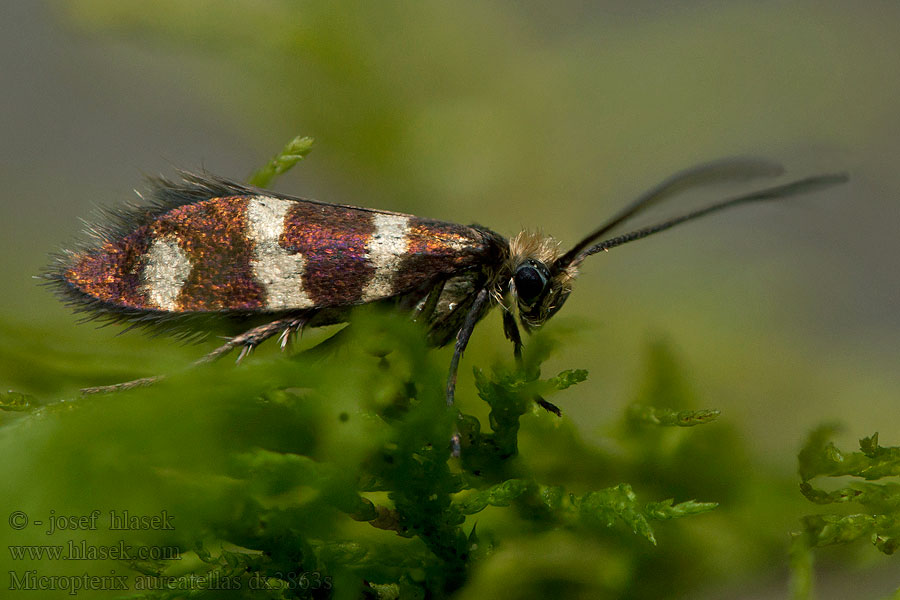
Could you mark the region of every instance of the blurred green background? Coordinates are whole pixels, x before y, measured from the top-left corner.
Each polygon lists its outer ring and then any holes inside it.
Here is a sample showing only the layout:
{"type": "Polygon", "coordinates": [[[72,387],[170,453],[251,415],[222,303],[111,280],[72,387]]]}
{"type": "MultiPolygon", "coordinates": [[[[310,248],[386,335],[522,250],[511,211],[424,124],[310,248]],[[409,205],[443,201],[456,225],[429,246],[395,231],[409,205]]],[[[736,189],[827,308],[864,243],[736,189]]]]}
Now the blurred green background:
{"type": "MultiPolygon", "coordinates": [[[[782,161],[796,176],[846,169],[853,180],[843,188],[774,205],[737,210],[589,259],[565,309],[550,325],[578,331],[547,368],[587,368],[591,378],[561,408],[584,436],[602,446],[611,423],[635,394],[644,351],[651,340],[669,339],[701,406],[722,409],[724,421],[740,430],[757,469],[791,481],[797,450],[806,432],[826,419],[846,424],[845,445],[879,430],[883,444],[900,444],[900,269],[900,110],[900,5],[888,2],[735,2],[716,7],[708,3],[600,2],[264,2],[82,0],[78,2],[5,2],[0,9],[0,77],[3,83],[0,154],[3,292],[0,298],[0,387],[61,397],[84,385],[83,361],[92,359],[108,383],[172,369],[207,349],[82,324],[31,278],[47,263],[47,255],[78,235],[93,206],[130,201],[144,174],[172,174],[173,167],[200,168],[241,180],[297,133],[317,138],[310,158],[276,183],[277,190],[322,200],[395,210],[462,223],[478,222],[508,236],[525,227],[544,229],[569,246],[629,199],[678,169],[721,156],[754,155],[782,161]]],[[[460,402],[473,402],[471,367],[508,353],[496,313],[477,330],[461,370],[460,402]]],[[[697,596],[761,597],[783,593],[784,572],[775,568],[710,582],[697,596]]],[[[822,597],[863,593],[851,576],[834,575],[822,597]]],[[[796,515],[782,514],[777,527],[790,531],[796,515]]],[[[887,594],[890,583],[870,593],[887,594]]]]}

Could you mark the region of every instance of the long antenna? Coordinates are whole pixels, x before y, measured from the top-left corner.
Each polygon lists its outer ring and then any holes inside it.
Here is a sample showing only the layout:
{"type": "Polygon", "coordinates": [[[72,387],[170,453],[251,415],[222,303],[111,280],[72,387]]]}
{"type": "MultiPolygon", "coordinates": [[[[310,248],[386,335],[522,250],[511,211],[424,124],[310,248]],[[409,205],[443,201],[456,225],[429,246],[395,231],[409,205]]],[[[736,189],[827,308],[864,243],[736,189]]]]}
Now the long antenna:
{"type": "Polygon", "coordinates": [[[572,259],[569,264],[555,263],[555,268],[563,268],[571,264],[578,264],[590,255],[639,239],[655,234],[685,222],[702,217],[715,212],[741,204],[760,201],[777,199],[809,192],[843,183],[848,180],[848,175],[844,173],[839,173],[811,177],[779,186],[766,189],[729,199],[666,221],[605,240],[583,251],[572,259]]]}
{"type": "Polygon", "coordinates": [[[703,164],[677,173],[643,194],[622,209],[556,261],[558,265],[569,265],[592,243],[618,225],[642,211],[690,188],[730,181],[745,180],[761,177],[776,177],[785,171],[779,164],[756,158],[737,157],[725,159],[703,164]]]}

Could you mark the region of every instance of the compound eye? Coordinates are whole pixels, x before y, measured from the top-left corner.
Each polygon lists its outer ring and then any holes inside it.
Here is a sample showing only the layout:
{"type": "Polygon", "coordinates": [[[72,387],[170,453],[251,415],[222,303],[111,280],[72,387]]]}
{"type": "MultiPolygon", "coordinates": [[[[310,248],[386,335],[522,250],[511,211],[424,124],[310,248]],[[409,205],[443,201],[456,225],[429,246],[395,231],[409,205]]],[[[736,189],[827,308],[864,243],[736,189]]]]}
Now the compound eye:
{"type": "Polygon", "coordinates": [[[517,296],[525,306],[532,306],[538,298],[542,295],[547,283],[547,278],[536,265],[528,263],[520,266],[516,271],[514,277],[514,282],[517,296]]]}

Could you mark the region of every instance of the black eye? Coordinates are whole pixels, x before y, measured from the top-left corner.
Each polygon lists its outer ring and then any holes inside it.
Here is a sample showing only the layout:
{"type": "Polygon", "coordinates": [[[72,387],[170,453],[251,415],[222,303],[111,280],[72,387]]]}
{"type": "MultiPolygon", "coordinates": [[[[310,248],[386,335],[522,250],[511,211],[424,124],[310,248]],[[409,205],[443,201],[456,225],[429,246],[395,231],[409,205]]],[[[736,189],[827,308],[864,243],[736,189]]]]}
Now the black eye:
{"type": "Polygon", "coordinates": [[[530,306],[541,296],[546,286],[547,280],[546,276],[541,271],[536,264],[527,263],[520,266],[515,272],[514,279],[516,294],[523,304],[530,306]]]}

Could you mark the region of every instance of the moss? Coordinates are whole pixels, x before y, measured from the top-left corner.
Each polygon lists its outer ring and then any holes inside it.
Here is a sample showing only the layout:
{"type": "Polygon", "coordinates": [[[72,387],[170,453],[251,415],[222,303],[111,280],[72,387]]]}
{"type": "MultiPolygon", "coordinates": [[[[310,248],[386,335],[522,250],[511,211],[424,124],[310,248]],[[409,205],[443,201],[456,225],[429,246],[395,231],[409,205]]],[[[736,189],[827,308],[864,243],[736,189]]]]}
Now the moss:
{"type": "MultiPolygon", "coordinates": [[[[884,554],[891,555],[900,547],[900,484],[885,478],[900,476],[900,446],[886,447],[879,445],[878,433],[859,440],[860,452],[846,452],[839,449],[831,440],[840,430],[835,424],[821,425],[811,432],[799,455],[800,491],[806,499],[817,505],[830,507],[831,512],[809,514],[800,519],[801,528],[792,535],[793,597],[799,600],[811,597],[813,577],[814,550],[828,546],[851,546],[863,541],[868,541],[884,554]],[[829,490],[814,486],[813,479],[851,477],[846,485],[829,490]]],[[[826,479],[821,485],[831,487],[826,479]]]]}
{"type": "MultiPolygon", "coordinates": [[[[504,362],[487,371],[476,367],[477,396],[491,408],[487,424],[464,410],[449,409],[443,400],[444,353],[426,351],[423,332],[403,315],[364,310],[350,323],[347,342],[324,357],[312,353],[258,357],[240,368],[222,363],[189,371],[150,388],[67,402],[43,403],[23,395],[4,394],[2,407],[20,423],[29,419],[44,447],[31,486],[54,489],[70,514],[98,503],[140,511],[167,510],[178,525],[173,531],[129,532],[129,544],[177,548],[180,560],[131,561],[128,572],[132,591],[140,598],[299,597],[448,597],[457,593],[478,594],[477,571],[497,569],[505,554],[526,541],[560,534],[570,541],[581,539],[610,551],[642,554],[658,542],[653,524],[710,511],[716,503],[650,499],[627,482],[597,487],[578,469],[565,477],[551,477],[542,460],[534,464],[518,447],[523,427],[552,453],[558,438],[571,440],[564,456],[555,456],[590,471],[601,455],[587,443],[572,440],[568,421],[544,410],[534,401],[538,396],[574,402],[585,371],[571,370],[543,378],[539,368],[552,347],[539,336],[521,369],[504,362]],[[451,455],[451,438],[458,429],[463,440],[460,458],[451,455]],[[57,476],[64,454],[69,476],[57,476]],[[74,494],[76,486],[87,486],[91,494],[74,494]]],[[[536,588],[579,586],[584,574],[564,570],[530,575],[536,588]]],[[[2,437],[14,444],[20,433],[6,426],[2,437]]],[[[614,593],[630,579],[626,577],[605,591],[614,593]]],[[[632,577],[641,568],[631,561],[632,577]]]]}

